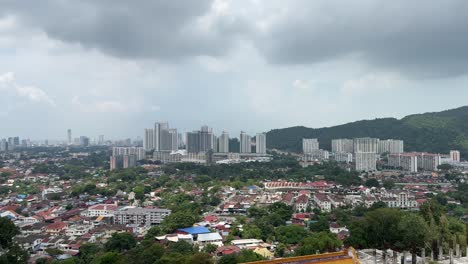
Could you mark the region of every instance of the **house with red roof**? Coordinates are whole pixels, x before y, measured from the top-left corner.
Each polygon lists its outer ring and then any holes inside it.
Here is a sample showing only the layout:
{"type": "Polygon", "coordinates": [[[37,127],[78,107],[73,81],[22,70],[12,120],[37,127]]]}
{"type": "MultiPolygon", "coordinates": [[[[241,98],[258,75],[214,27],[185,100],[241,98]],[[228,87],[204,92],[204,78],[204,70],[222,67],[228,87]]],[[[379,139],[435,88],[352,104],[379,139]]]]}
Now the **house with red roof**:
{"type": "Polygon", "coordinates": [[[295,203],[295,207],[296,211],[303,212],[306,210],[309,205],[309,197],[307,195],[303,194],[297,197],[295,203]]]}
{"type": "Polygon", "coordinates": [[[57,234],[62,233],[68,228],[68,224],[64,222],[57,222],[50,224],[45,227],[45,232],[51,234],[57,234]]]}

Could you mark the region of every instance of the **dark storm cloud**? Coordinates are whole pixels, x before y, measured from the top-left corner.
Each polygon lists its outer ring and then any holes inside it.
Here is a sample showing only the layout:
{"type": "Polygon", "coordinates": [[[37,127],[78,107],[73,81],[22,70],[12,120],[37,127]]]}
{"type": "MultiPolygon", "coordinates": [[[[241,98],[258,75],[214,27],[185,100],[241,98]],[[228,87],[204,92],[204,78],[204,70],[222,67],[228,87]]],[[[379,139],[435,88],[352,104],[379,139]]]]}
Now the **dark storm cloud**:
{"type": "Polygon", "coordinates": [[[49,37],[99,50],[116,57],[173,60],[199,55],[222,56],[232,47],[240,48],[236,41],[241,38],[254,45],[271,64],[310,64],[342,59],[346,57],[358,62],[363,62],[378,70],[397,71],[411,78],[448,77],[468,73],[468,0],[427,1],[423,0],[409,1],[405,0],[383,1],[368,0],[352,1],[324,0],[299,0],[231,1],[226,14],[214,15],[212,11],[213,0],[144,0],[136,1],[114,0],[85,0],[81,1],[61,0],[27,1],[7,0],[0,9],[5,14],[12,14],[28,25],[43,29],[49,37]]]}
{"type": "Polygon", "coordinates": [[[257,45],[270,62],[278,64],[310,64],[348,56],[362,60],[373,66],[399,71],[412,77],[446,77],[462,74],[468,72],[468,1],[459,0],[435,1],[307,1],[299,0],[288,4],[296,8],[290,8],[265,31],[258,39],[257,45]]]}
{"type": "Polygon", "coordinates": [[[78,43],[85,47],[98,49],[104,52],[118,57],[135,58],[179,59],[187,56],[200,55],[222,55],[228,50],[235,34],[238,21],[215,21],[215,23],[200,23],[200,18],[208,14],[212,5],[212,0],[183,1],[150,0],[140,1],[110,0],[96,1],[92,0],[80,1],[60,1],[56,0],[38,1],[19,1],[13,0],[4,5],[6,10],[19,17],[22,22],[42,28],[50,37],[72,43],[78,43]]]}

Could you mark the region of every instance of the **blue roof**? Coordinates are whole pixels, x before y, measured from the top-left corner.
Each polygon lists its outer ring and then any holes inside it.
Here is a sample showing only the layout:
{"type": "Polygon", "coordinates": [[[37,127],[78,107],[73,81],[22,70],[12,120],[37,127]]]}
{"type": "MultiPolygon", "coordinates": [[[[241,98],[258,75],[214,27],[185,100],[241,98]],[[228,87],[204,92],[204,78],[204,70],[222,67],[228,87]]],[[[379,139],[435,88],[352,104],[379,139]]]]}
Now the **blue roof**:
{"type": "Polygon", "coordinates": [[[190,227],[186,228],[178,229],[178,231],[184,232],[192,235],[208,233],[210,233],[210,230],[205,227],[197,226],[193,226],[195,227],[190,227]]]}

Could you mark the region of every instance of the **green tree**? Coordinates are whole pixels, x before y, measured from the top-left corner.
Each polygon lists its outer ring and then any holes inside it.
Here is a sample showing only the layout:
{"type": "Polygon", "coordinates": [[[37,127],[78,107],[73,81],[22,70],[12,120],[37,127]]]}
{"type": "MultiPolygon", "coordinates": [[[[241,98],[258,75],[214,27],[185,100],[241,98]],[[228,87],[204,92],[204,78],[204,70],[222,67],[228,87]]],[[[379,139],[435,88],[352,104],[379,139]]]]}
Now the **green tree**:
{"type": "Polygon", "coordinates": [[[317,222],[314,222],[309,225],[309,229],[313,232],[318,232],[325,231],[329,230],[329,224],[328,220],[326,216],[319,216],[319,220],[318,218],[317,222]]]}
{"type": "Polygon", "coordinates": [[[18,229],[14,224],[13,222],[6,218],[0,217],[0,231],[1,229],[0,236],[0,247],[3,248],[8,248],[12,246],[13,244],[13,237],[19,234],[20,233],[18,229]]]}
{"type": "Polygon", "coordinates": [[[334,251],[342,246],[341,241],[337,239],[336,235],[329,232],[318,232],[320,233],[315,233],[301,241],[298,248],[296,249],[295,254],[298,256],[314,254],[318,251],[322,253],[325,252],[330,252],[334,251]]]}
{"type": "Polygon", "coordinates": [[[204,252],[208,253],[212,253],[216,251],[218,247],[216,246],[218,245],[213,244],[209,243],[211,244],[207,244],[203,249],[204,252]]]}
{"type": "Polygon", "coordinates": [[[170,252],[184,255],[188,255],[193,253],[194,251],[193,246],[189,243],[187,242],[182,240],[174,243],[171,243],[169,247],[170,252]]]}
{"type": "Polygon", "coordinates": [[[308,233],[303,227],[296,225],[290,225],[286,226],[281,226],[275,229],[275,235],[278,242],[286,244],[290,244],[293,245],[298,243],[305,238],[308,234],[308,233]]]}
{"type": "Polygon", "coordinates": [[[202,253],[198,252],[200,253],[195,253],[195,254],[189,257],[187,263],[194,264],[213,264],[214,262],[213,257],[206,253],[202,253]]]}
{"type": "Polygon", "coordinates": [[[236,264],[238,263],[237,258],[234,254],[229,254],[231,255],[225,255],[221,257],[217,263],[220,264],[236,264]]]}
{"type": "Polygon", "coordinates": [[[403,216],[398,226],[398,230],[401,235],[401,242],[404,249],[409,249],[413,255],[413,263],[416,264],[416,253],[418,252],[419,248],[423,248],[429,240],[430,238],[429,236],[430,232],[429,228],[423,217],[414,213],[408,213],[403,216]]]}
{"type": "Polygon", "coordinates": [[[108,252],[99,257],[97,263],[100,264],[124,264],[124,260],[122,256],[116,252],[108,252]]]}
{"type": "Polygon", "coordinates": [[[13,237],[20,233],[17,227],[13,223],[13,222],[6,218],[0,217],[0,250],[3,251],[0,255],[0,263],[16,263],[20,264],[23,263],[27,263],[29,256],[28,252],[24,250],[17,244],[13,242],[13,237]]]}
{"type": "Polygon", "coordinates": [[[252,251],[253,250],[242,249],[240,253],[238,254],[237,258],[237,262],[239,263],[252,262],[257,261],[264,260],[266,259],[262,256],[252,251]]]}
{"type": "Polygon", "coordinates": [[[135,199],[140,200],[144,200],[145,197],[144,192],[144,187],[142,186],[138,186],[134,188],[133,187],[133,191],[135,194],[135,199]]]}
{"type": "Polygon", "coordinates": [[[80,257],[79,257],[84,264],[87,264],[92,262],[92,261],[101,249],[98,245],[91,243],[85,243],[80,246],[80,257]]]}
{"type": "Polygon", "coordinates": [[[395,186],[395,182],[393,180],[389,179],[385,180],[383,182],[383,187],[388,190],[393,189],[395,186]]]}
{"type": "Polygon", "coordinates": [[[260,238],[262,235],[262,230],[257,226],[253,224],[248,224],[243,227],[242,238],[260,238]]]}
{"type": "Polygon", "coordinates": [[[190,212],[184,211],[179,211],[177,212],[171,213],[170,215],[166,216],[162,222],[161,227],[162,231],[166,233],[170,233],[180,228],[183,228],[193,226],[193,224],[200,220],[199,216],[190,212]]]}
{"type": "Polygon", "coordinates": [[[125,232],[121,232],[123,233],[114,233],[105,245],[106,250],[109,251],[115,251],[120,252],[129,250],[135,247],[137,243],[137,242],[135,238],[132,234],[125,232]]]}
{"type": "Polygon", "coordinates": [[[365,185],[366,186],[370,188],[371,187],[376,187],[376,188],[380,187],[380,184],[378,180],[374,178],[373,178],[366,180],[365,185]]]}
{"type": "Polygon", "coordinates": [[[397,209],[382,208],[372,211],[368,212],[364,217],[365,221],[367,237],[367,241],[370,247],[375,247],[381,249],[389,248],[394,245],[398,241],[400,240],[399,236],[398,227],[401,217],[401,212],[397,209]]]}

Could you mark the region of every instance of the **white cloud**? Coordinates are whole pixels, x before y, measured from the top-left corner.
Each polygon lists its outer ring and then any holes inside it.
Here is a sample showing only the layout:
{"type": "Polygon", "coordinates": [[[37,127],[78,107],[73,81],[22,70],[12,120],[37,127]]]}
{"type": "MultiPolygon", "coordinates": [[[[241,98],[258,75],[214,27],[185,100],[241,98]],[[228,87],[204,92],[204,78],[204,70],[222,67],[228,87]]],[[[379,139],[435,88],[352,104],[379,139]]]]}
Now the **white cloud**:
{"type": "Polygon", "coordinates": [[[146,106],[136,101],[130,101],[108,100],[109,99],[101,100],[93,100],[89,102],[85,102],[79,97],[76,96],[72,98],[72,105],[76,107],[80,111],[86,113],[138,113],[148,111],[154,112],[155,111],[159,111],[160,107],[156,105],[146,106]]]}
{"type": "Polygon", "coordinates": [[[314,90],[315,90],[315,82],[306,80],[296,79],[292,84],[295,89],[299,91],[306,92],[310,92],[314,90]]]}
{"type": "Polygon", "coordinates": [[[49,97],[45,91],[39,88],[32,86],[25,86],[18,83],[15,76],[13,72],[8,72],[0,76],[0,91],[11,92],[18,96],[27,98],[31,101],[35,102],[44,103],[48,104],[55,107],[55,102],[49,97]]]}
{"type": "Polygon", "coordinates": [[[373,93],[378,93],[390,90],[394,90],[399,88],[402,85],[403,81],[398,75],[392,73],[388,73],[380,74],[371,73],[362,76],[358,78],[346,80],[342,85],[341,92],[346,96],[350,96],[366,94],[373,93]]]}

